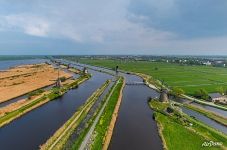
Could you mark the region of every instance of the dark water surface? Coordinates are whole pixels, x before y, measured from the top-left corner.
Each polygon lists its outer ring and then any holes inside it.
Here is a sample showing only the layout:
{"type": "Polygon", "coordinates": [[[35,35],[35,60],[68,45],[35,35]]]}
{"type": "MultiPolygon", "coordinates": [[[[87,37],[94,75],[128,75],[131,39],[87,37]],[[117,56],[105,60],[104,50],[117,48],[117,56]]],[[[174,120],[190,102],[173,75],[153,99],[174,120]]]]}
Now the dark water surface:
{"type": "Polygon", "coordinates": [[[190,103],[192,105],[198,106],[203,108],[204,109],[212,112],[217,114],[218,115],[225,117],[227,117],[227,111],[225,110],[220,109],[218,108],[203,104],[201,104],[194,102],[189,101],[191,100],[180,98],[182,99],[174,99],[172,96],[172,100],[173,100],[180,103],[190,103]]]}
{"type": "Polygon", "coordinates": [[[226,117],[227,117],[227,111],[225,110],[220,109],[206,105],[204,105],[193,102],[192,104],[191,102],[192,105],[199,106],[205,109],[215,113],[221,116],[226,117]]]}
{"type": "Polygon", "coordinates": [[[10,67],[14,67],[20,65],[32,64],[43,63],[50,60],[46,59],[26,59],[24,60],[4,60],[0,61],[0,70],[4,70],[10,68],[10,67]]]}
{"type": "MultiPolygon", "coordinates": [[[[0,70],[5,70],[11,68],[9,67],[14,67],[19,65],[32,64],[42,63],[49,62],[50,64],[50,61],[46,59],[26,59],[24,60],[10,60],[12,61],[8,60],[0,61],[0,70]]],[[[3,107],[4,107],[12,103],[19,101],[28,97],[28,94],[24,94],[24,95],[19,96],[10,100],[0,103],[0,108],[3,107]]],[[[64,71],[72,75],[72,79],[73,77],[74,79],[79,77],[79,75],[72,72],[66,69],[61,69],[64,71]]],[[[40,89],[47,90],[51,89],[54,85],[55,84],[51,85],[50,85],[42,88],[40,89]]],[[[57,65],[52,64],[55,68],[56,66],[57,65]]]]}
{"type": "MultiPolygon", "coordinates": [[[[157,92],[151,89],[144,85],[139,85],[135,86],[125,86],[123,93],[123,97],[118,116],[111,141],[109,148],[111,150],[157,150],[162,149],[162,143],[158,133],[158,129],[156,123],[152,118],[153,111],[148,107],[147,101],[149,97],[156,97],[160,95],[157,92]]],[[[122,73],[119,74],[124,76],[127,82],[131,82],[135,81],[140,82],[143,80],[139,77],[134,75],[130,75],[122,73]]],[[[103,70],[111,73],[115,73],[113,71],[103,68],[95,67],[88,65],[84,65],[98,70],[103,70]]]]}
{"type": "Polygon", "coordinates": [[[124,90],[123,98],[119,113],[109,148],[111,150],[157,150],[162,149],[162,145],[160,137],[159,138],[156,122],[152,118],[153,111],[149,107],[147,103],[148,96],[155,97],[159,94],[145,86],[126,86],[124,90]]]}
{"type": "MultiPolygon", "coordinates": [[[[92,70],[88,71],[93,74],[92,78],[81,85],[76,89],[71,90],[60,98],[50,102],[32,111],[4,127],[0,128],[0,149],[7,150],[13,150],[17,149],[22,150],[29,150],[38,149],[40,145],[44,143],[49,137],[71,117],[78,107],[82,105],[90,95],[108,79],[112,79],[112,76],[92,70]]],[[[127,85],[124,90],[123,97],[116,124],[114,130],[112,139],[109,148],[111,150],[157,150],[162,149],[162,143],[158,133],[156,122],[152,118],[153,111],[149,107],[147,103],[148,97],[158,97],[160,94],[144,85],[131,86],[127,85]]],[[[209,125],[213,125],[213,122],[205,121],[204,116],[201,117],[199,113],[190,112],[190,110],[182,110],[186,113],[194,116],[198,119],[209,125]]],[[[126,82],[142,81],[142,79],[134,75],[120,74],[126,77],[126,82]]],[[[0,68],[7,69],[10,65],[3,65],[0,60],[0,68]]],[[[103,68],[94,67],[97,69],[104,70],[103,68]]],[[[105,69],[105,71],[114,72],[109,70],[105,69]]],[[[214,128],[221,128],[215,125],[214,128]]],[[[78,67],[79,69],[83,69],[83,67],[78,67]]]]}
{"type": "Polygon", "coordinates": [[[46,104],[30,112],[14,121],[8,125],[4,126],[5,127],[0,128],[0,149],[5,150],[16,150],[14,149],[23,150],[34,150],[39,148],[39,145],[43,144],[49,137],[53,135],[55,131],[63,125],[75,112],[77,108],[83,104],[92,93],[104,83],[107,79],[111,79],[112,76],[90,70],[89,71],[93,74],[92,78],[81,85],[77,89],[73,89],[69,91],[61,97],[46,104]]]}
{"type": "Polygon", "coordinates": [[[204,115],[192,110],[188,109],[184,107],[182,107],[182,111],[190,116],[193,116],[198,120],[204,123],[205,124],[206,124],[211,127],[220,131],[226,134],[227,134],[227,127],[209,118],[205,116],[204,115]]]}

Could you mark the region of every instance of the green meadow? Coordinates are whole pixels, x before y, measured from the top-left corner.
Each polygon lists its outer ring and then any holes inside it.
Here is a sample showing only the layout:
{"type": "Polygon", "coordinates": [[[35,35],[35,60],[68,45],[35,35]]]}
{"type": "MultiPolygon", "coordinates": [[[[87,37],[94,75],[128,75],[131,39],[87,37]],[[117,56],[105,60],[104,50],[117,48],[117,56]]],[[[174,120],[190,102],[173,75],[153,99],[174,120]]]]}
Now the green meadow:
{"type": "Polygon", "coordinates": [[[201,89],[205,89],[208,93],[217,92],[219,87],[223,87],[221,88],[227,89],[227,69],[225,68],[214,67],[208,66],[189,66],[176,64],[159,62],[137,61],[130,61],[108,60],[96,60],[84,59],[80,59],[79,62],[93,65],[109,67],[109,68],[113,68],[117,65],[118,65],[120,69],[128,71],[137,72],[147,74],[153,76],[153,78],[163,81],[167,85],[171,87],[177,87],[181,88],[188,94],[189,94],[193,95],[197,90],[201,89]]]}
{"type": "Polygon", "coordinates": [[[162,103],[158,101],[152,99],[149,103],[150,107],[155,111],[154,113],[154,117],[158,124],[159,132],[160,135],[162,139],[164,147],[168,149],[169,150],[176,150],[180,149],[189,150],[197,150],[201,149],[212,150],[226,149],[227,142],[226,141],[227,138],[225,134],[223,134],[204,124],[199,121],[192,118],[191,117],[176,110],[171,114],[166,113],[166,108],[169,107],[169,103],[162,103]],[[209,142],[207,141],[218,141],[222,143],[222,147],[218,146],[204,147],[201,145],[205,142],[209,142]]]}

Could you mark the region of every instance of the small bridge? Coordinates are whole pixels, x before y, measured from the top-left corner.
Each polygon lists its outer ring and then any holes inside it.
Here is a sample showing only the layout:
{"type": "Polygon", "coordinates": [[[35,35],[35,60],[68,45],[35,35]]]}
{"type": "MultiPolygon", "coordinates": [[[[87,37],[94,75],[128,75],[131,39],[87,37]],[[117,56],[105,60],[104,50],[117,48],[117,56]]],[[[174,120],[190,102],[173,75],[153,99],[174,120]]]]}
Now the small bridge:
{"type": "Polygon", "coordinates": [[[145,85],[145,83],[143,82],[139,82],[133,81],[135,82],[127,82],[126,85],[145,85]]]}

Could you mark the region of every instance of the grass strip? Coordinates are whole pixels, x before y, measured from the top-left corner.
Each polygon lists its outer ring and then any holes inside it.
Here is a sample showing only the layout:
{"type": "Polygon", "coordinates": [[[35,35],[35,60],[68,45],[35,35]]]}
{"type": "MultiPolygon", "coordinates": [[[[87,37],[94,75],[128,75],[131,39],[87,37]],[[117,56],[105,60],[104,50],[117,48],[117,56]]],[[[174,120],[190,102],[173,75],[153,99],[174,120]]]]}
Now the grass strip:
{"type": "Polygon", "coordinates": [[[110,80],[107,80],[104,84],[93,93],[87,100],[75,113],[62,127],[58,129],[52,137],[50,137],[46,143],[40,147],[43,150],[49,150],[54,149],[54,150],[58,149],[62,149],[64,145],[67,141],[70,136],[79,124],[86,116],[88,112],[99,97],[104,91],[110,83],[110,80]]]}
{"type": "Polygon", "coordinates": [[[101,109],[106,101],[108,97],[113,89],[115,85],[116,84],[114,84],[105,96],[102,101],[101,104],[95,112],[92,117],[87,123],[86,128],[82,129],[81,133],[80,134],[76,140],[75,140],[73,145],[72,148],[73,150],[77,150],[81,147],[80,146],[88,132],[94,122],[94,121],[101,110],[101,109]]]}
{"type": "Polygon", "coordinates": [[[0,127],[6,125],[17,118],[18,118],[34,109],[52,100],[56,99],[56,98],[61,96],[67,91],[72,88],[77,87],[77,86],[90,78],[90,76],[83,76],[77,79],[72,83],[68,85],[62,87],[56,90],[52,90],[52,92],[33,101],[24,106],[18,109],[8,113],[0,118],[0,127]]]}
{"type": "Polygon", "coordinates": [[[183,146],[185,150],[200,149],[204,148],[209,149],[226,149],[227,143],[227,137],[225,134],[221,133],[214,129],[204,124],[199,121],[192,118],[185,114],[174,109],[173,113],[169,114],[166,112],[166,108],[169,107],[169,103],[162,103],[155,100],[153,100],[149,102],[150,107],[154,110],[155,110],[154,117],[158,124],[160,136],[162,137],[164,148],[167,149],[171,150],[182,149],[183,146]],[[221,142],[223,146],[203,147],[202,148],[202,144],[207,141],[210,141],[221,142]]]}
{"type": "Polygon", "coordinates": [[[120,77],[119,81],[110,98],[96,126],[92,136],[94,140],[92,144],[91,145],[91,149],[97,150],[98,149],[102,149],[105,141],[106,134],[110,124],[113,114],[114,110],[120,95],[124,81],[124,78],[122,77],[120,77]]]}
{"type": "Polygon", "coordinates": [[[184,104],[182,105],[188,108],[198,112],[206,116],[207,117],[216,121],[219,123],[221,123],[223,125],[227,126],[227,118],[221,116],[215,113],[202,108],[201,107],[188,104],[184,104]]]}

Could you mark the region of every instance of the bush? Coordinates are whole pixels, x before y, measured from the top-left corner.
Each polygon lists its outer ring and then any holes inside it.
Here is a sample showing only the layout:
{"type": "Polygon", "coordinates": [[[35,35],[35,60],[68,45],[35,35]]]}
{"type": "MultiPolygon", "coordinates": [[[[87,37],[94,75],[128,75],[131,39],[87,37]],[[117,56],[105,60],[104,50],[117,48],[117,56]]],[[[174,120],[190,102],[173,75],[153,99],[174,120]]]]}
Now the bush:
{"type": "Polygon", "coordinates": [[[62,82],[66,81],[66,77],[60,77],[60,81],[62,82]]]}
{"type": "Polygon", "coordinates": [[[178,97],[183,94],[185,93],[183,89],[176,87],[174,87],[171,92],[171,94],[177,97],[178,97]]]}
{"type": "Polygon", "coordinates": [[[195,92],[195,97],[203,99],[208,100],[209,96],[208,97],[208,92],[204,89],[199,89],[199,90],[195,92]]]}
{"type": "Polygon", "coordinates": [[[40,94],[46,91],[42,89],[37,89],[39,90],[36,90],[32,92],[28,93],[28,99],[29,99],[33,96],[39,95],[40,94]]]}

